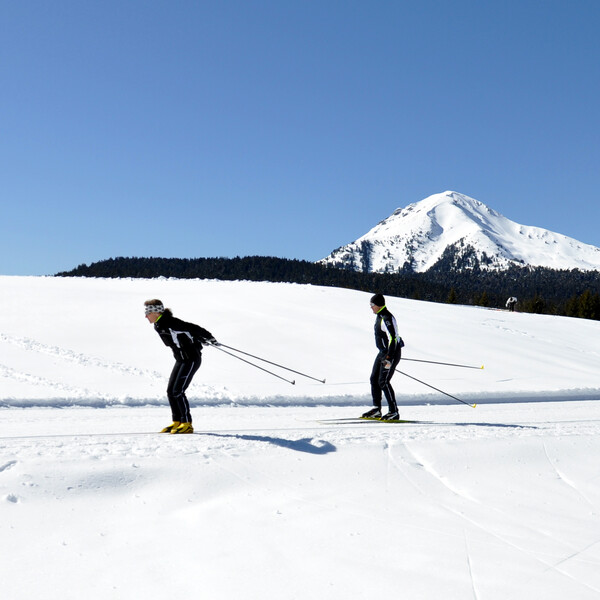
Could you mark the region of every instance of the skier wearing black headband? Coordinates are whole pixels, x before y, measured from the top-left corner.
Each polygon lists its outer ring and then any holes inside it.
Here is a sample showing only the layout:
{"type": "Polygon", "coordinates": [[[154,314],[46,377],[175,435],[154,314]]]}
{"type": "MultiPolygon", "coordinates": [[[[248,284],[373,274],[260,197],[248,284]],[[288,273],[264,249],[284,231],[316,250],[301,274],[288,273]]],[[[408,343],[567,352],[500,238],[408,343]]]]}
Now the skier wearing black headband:
{"type": "Polygon", "coordinates": [[[392,314],[387,308],[384,297],[380,294],[376,294],[371,298],[370,305],[373,312],[376,316],[375,327],[375,341],[379,352],[375,360],[370,380],[374,408],[363,414],[363,418],[387,420],[400,420],[394,391],[390,383],[392,377],[401,357],[401,349],[404,345],[402,339],[398,334],[398,330],[396,320],[392,314]],[[382,416],[381,409],[383,393],[388,404],[388,413],[382,416]]]}
{"type": "Polygon", "coordinates": [[[170,433],[174,434],[193,433],[192,419],[189,404],[185,393],[201,363],[201,353],[203,344],[219,345],[213,335],[203,328],[195,324],[186,322],[174,317],[170,309],[166,309],[161,301],[156,298],[145,302],[145,316],[154,327],[165,345],[171,348],[176,361],[168,383],[167,393],[172,413],[173,423],[163,429],[160,433],[170,433]]]}

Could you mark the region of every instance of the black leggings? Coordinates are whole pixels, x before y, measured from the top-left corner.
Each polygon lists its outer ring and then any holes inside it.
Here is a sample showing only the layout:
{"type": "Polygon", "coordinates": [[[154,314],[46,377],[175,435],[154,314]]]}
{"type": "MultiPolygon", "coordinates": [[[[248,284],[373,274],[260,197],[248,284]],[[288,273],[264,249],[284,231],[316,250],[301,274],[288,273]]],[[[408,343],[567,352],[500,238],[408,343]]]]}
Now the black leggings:
{"type": "Polygon", "coordinates": [[[382,400],[382,391],[385,396],[390,412],[398,411],[395,397],[395,393],[390,383],[392,377],[401,357],[401,350],[398,349],[397,354],[392,361],[391,369],[385,369],[383,364],[385,360],[385,354],[379,354],[375,360],[370,379],[373,404],[376,407],[381,408],[382,400]]]}
{"type": "Polygon", "coordinates": [[[202,357],[198,357],[184,362],[176,361],[170,377],[167,389],[167,395],[171,408],[173,421],[191,423],[192,419],[189,404],[186,396],[185,391],[189,386],[194,375],[200,366],[202,357]]]}

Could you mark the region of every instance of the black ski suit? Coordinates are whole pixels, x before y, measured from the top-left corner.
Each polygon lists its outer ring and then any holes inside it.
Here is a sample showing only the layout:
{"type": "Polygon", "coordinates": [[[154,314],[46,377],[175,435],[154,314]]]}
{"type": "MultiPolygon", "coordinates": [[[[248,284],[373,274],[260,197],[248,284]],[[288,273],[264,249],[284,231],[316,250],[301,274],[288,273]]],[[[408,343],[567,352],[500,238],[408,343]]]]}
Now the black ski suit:
{"type": "Polygon", "coordinates": [[[402,338],[398,336],[396,319],[387,308],[383,307],[377,314],[374,328],[376,345],[379,352],[374,362],[370,380],[373,403],[376,408],[381,408],[382,400],[382,391],[385,396],[390,412],[397,412],[397,406],[394,391],[390,383],[392,377],[401,357],[401,349],[404,345],[402,338]],[[390,368],[385,368],[385,364],[388,360],[391,364],[390,368]],[[385,331],[381,325],[385,325],[385,331]]]}
{"type": "Polygon", "coordinates": [[[171,409],[174,422],[192,422],[189,404],[185,393],[201,363],[202,344],[214,341],[213,335],[203,328],[195,324],[186,322],[174,317],[172,313],[167,309],[154,324],[155,328],[165,345],[171,348],[176,361],[170,377],[167,389],[167,394],[171,409]]]}

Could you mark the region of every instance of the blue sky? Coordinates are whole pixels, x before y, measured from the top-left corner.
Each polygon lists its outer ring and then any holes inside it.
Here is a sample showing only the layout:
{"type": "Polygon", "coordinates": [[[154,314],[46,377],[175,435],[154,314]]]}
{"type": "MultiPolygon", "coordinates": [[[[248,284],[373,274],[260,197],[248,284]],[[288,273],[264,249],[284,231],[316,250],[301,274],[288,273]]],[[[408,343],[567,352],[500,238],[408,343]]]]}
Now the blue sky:
{"type": "Polygon", "coordinates": [[[600,247],[598,187],[600,168],[600,2],[574,0],[440,1],[279,1],[28,0],[0,3],[0,192],[2,200],[0,275],[41,275],[116,256],[182,257],[264,255],[316,260],[358,237],[396,209],[446,189],[468,194],[519,223],[543,227],[600,247]]]}

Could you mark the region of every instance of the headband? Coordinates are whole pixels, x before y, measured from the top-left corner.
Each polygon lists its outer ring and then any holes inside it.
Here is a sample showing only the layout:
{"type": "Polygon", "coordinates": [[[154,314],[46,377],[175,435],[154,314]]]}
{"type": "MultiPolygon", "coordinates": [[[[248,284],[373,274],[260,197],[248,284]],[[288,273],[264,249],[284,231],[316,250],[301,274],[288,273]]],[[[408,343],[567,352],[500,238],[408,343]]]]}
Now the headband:
{"type": "Polygon", "coordinates": [[[163,313],[165,309],[163,304],[161,303],[159,304],[145,305],[145,315],[147,315],[151,313],[163,313]]]}

